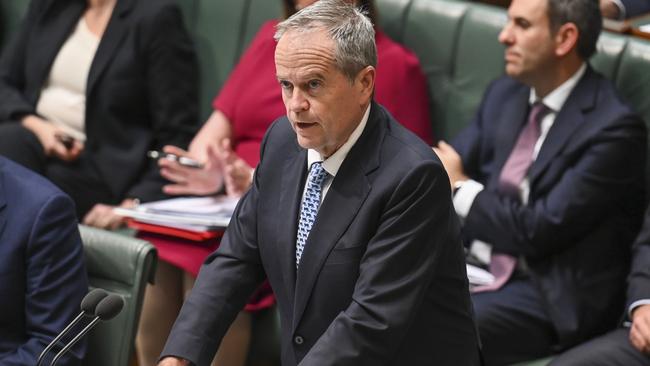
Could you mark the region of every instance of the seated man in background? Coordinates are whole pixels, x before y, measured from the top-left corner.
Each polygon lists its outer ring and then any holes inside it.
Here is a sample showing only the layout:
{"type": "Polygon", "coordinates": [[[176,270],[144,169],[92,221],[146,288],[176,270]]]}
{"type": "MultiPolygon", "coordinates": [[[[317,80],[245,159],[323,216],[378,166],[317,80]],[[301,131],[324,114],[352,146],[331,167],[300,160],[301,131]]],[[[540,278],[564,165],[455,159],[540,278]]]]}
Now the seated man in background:
{"type": "Polygon", "coordinates": [[[635,243],[633,249],[632,269],[628,279],[628,285],[625,320],[624,326],[570,350],[553,360],[552,366],[641,366],[650,365],[650,208],[646,213],[646,215],[642,230],[635,243]]]}
{"type": "Polygon", "coordinates": [[[250,190],[242,197],[218,249],[206,261],[168,339],[160,365],[208,365],[229,324],[261,281],[267,276],[277,297],[282,333],[282,365],[478,365],[479,359],[477,336],[473,322],[458,221],[454,214],[448,180],[441,163],[422,140],[395,121],[383,107],[373,101],[377,58],[373,25],[360,11],[343,0],[321,0],[279,24],[276,33],[275,70],[287,114],[272,123],[261,146],[261,158],[250,190]]]}
{"type": "Polygon", "coordinates": [[[475,288],[472,296],[487,365],[501,365],[545,356],[576,344],[615,326],[623,300],[623,283],[628,270],[629,248],[640,226],[643,210],[646,134],[644,124],[617,95],[612,84],[592,69],[587,61],[594,52],[602,24],[598,3],[592,0],[514,0],[508,10],[509,20],[498,37],[505,46],[506,76],[493,82],[487,90],[475,119],[449,146],[442,141],[436,150],[447,168],[455,192],[454,205],[464,224],[464,232],[472,254],[487,265],[496,278],[493,285],[475,288]]]}
{"type": "Polygon", "coordinates": [[[603,17],[614,19],[626,19],[650,12],[650,0],[600,0],[600,6],[603,17]]]}
{"type": "MultiPolygon", "coordinates": [[[[88,288],[83,252],[72,200],[42,177],[0,156],[0,366],[18,365],[33,366],[42,350],[79,312],[79,305],[88,288]]],[[[61,359],[60,365],[80,365],[85,352],[85,344],[83,340],[61,359]]]]}

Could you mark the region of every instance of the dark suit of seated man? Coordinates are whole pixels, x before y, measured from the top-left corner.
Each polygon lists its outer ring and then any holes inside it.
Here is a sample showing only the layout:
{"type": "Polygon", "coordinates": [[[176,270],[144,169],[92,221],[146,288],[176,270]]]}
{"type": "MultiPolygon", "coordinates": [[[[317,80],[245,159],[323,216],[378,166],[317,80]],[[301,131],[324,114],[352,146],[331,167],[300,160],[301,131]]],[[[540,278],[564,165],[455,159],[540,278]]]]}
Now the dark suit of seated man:
{"type": "MultiPolygon", "coordinates": [[[[70,198],[44,178],[0,156],[0,366],[16,365],[33,366],[42,350],[79,312],[79,305],[88,288],[83,252],[73,203],[70,198]]],[[[81,343],[62,359],[59,365],[79,365],[85,351],[85,343],[81,343]]]]}
{"type": "Polygon", "coordinates": [[[641,15],[650,12],[650,0],[600,0],[600,5],[603,16],[608,18],[617,19],[626,19],[641,15]]]}
{"type": "Polygon", "coordinates": [[[437,149],[455,187],[454,206],[464,222],[463,228],[472,255],[487,265],[497,278],[493,285],[476,289],[472,296],[487,365],[501,365],[546,356],[615,327],[624,298],[623,285],[629,262],[629,248],[640,225],[643,213],[646,136],[644,124],[618,97],[612,85],[588,65],[601,29],[601,18],[597,2],[590,0],[514,0],[508,10],[509,20],[498,38],[505,46],[506,76],[490,84],[474,121],[449,145],[441,143],[437,149]]]}
{"type": "Polygon", "coordinates": [[[373,24],[346,0],[322,0],[294,15],[277,27],[276,72],[288,114],[271,125],[261,146],[261,158],[250,191],[242,198],[218,250],[207,259],[167,341],[160,365],[209,364],[228,326],[258,284],[267,276],[275,293],[282,323],[282,365],[477,365],[480,357],[473,321],[458,221],[453,209],[448,178],[441,163],[428,146],[394,120],[385,109],[372,101],[376,59],[373,24]]]}
{"type": "Polygon", "coordinates": [[[650,208],[646,213],[645,220],[641,231],[635,242],[633,249],[632,269],[628,278],[628,284],[625,320],[623,326],[602,336],[571,349],[553,360],[552,366],[641,366],[650,365],[650,208]]]}

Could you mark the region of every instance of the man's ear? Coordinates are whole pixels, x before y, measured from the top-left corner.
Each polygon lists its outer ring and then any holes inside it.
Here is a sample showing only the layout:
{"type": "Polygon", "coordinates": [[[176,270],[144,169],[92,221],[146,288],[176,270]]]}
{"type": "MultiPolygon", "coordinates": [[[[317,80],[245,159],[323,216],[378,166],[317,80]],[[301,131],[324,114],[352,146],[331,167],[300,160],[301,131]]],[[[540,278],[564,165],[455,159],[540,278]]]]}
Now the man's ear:
{"type": "MultiPolygon", "coordinates": [[[[376,74],[376,69],[372,66],[368,66],[363,69],[357,74],[356,83],[358,87],[362,97],[363,101],[370,99],[373,93],[374,89],[376,74]]],[[[366,104],[364,102],[360,104],[366,104]]]]}
{"type": "Polygon", "coordinates": [[[556,43],[555,52],[556,56],[562,57],[566,55],[576,48],[579,36],[579,31],[577,27],[574,23],[567,23],[560,26],[555,35],[555,45],[556,43]]]}

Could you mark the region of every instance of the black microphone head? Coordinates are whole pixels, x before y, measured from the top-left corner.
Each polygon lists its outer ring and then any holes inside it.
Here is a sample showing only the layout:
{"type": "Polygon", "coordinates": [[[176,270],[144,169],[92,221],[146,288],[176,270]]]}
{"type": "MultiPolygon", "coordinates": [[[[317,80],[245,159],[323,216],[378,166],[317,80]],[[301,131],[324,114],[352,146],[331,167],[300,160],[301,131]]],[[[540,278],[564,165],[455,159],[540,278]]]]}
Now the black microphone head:
{"type": "Polygon", "coordinates": [[[91,316],[95,314],[95,310],[99,302],[108,296],[108,294],[105,290],[98,288],[91,290],[82,300],[81,305],[81,311],[83,311],[85,315],[89,315],[91,316]]]}
{"type": "Polygon", "coordinates": [[[116,315],[120,313],[124,305],[124,301],[122,297],[114,294],[111,294],[106,297],[100,301],[95,310],[95,314],[99,319],[104,320],[109,320],[116,316],[116,315]]]}

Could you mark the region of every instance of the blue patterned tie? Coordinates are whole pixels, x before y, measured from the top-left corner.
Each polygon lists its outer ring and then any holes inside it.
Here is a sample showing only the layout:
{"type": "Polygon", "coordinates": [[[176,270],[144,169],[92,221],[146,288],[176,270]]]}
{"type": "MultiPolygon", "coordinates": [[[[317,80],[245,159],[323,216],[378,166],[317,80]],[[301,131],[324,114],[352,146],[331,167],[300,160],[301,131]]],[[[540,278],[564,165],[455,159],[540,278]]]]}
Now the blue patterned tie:
{"type": "Polygon", "coordinates": [[[314,162],[311,166],[306,188],[301,205],[300,217],[297,234],[296,249],[296,269],[298,267],[306,242],[317,215],[321,200],[322,189],[323,183],[328,174],[322,167],[322,162],[314,162]]]}

